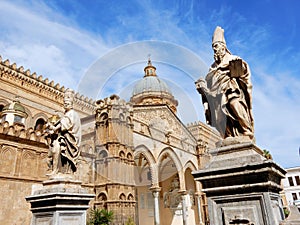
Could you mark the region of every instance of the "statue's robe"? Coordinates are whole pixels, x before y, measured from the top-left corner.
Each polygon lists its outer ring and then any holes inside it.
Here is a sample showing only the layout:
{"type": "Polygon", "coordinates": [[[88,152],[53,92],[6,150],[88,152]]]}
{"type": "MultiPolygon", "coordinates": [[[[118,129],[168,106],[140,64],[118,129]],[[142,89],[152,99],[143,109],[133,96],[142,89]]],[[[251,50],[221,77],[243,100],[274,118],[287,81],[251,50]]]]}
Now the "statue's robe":
{"type": "Polygon", "coordinates": [[[215,127],[221,134],[224,138],[228,137],[243,136],[245,131],[254,132],[253,128],[252,103],[252,85],[250,79],[251,74],[247,62],[242,61],[243,66],[245,69],[239,77],[231,77],[229,66],[229,62],[239,58],[227,52],[219,65],[215,61],[211,66],[205,79],[207,83],[207,88],[209,89],[209,93],[202,95],[203,104],[206,104],[206,112],[205,112],[207,123],[215,127]],[[240,104],[245,110],[247,115],[246,121],[243,122],[248,125],[244,126],[234,114],[228,103],[235,98],[237,98],[240,104]]]}
{"type": "Polygon", "coordinates": [[[76,170],[76,162],[79,156],[80,156],[80,152],[79,148],[81,140],[81,123],[79,115],[72,109],[68,111],[67,111],[64,116],[60,119],[61,129],[61,133],[59,139],[60,144],[61,146],[65,145],[65,150],[61,151],[61,155],[67,159],[74,173],[76,170]]]}

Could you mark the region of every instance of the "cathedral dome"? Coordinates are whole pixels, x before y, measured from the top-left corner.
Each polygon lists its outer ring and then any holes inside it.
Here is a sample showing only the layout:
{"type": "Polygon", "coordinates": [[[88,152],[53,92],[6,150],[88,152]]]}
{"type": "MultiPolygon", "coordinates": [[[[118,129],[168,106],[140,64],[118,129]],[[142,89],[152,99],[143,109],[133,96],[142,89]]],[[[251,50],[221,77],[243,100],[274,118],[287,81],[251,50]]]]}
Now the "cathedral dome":
{"type": "Polygon", "coordinates": [[[170,107],[173,112],[176,112],[176,108],[178,104],[177,100],[175,100],[170,89],[166,83],[157,77],[156,72],[156,68],[152,64],[149,58],[148,64],[144,69],[145,74],[143,78],[134,86],[131,99],[131,102],[137,105],[147,105],[162,104],[166,104],[170,107]]]}
{"type": "Polygon", "coordinates": [[[12,101],[14,102],[10,103],[3,107],[2,112],[13,112],[26,113],[25,110],[25,108],[21,105],[19,101],[12,101]]]}
{"type": "Polygon", "coordinates": [[[165,82],[161,80],[156,76],[146,76],[136,84],[133,90],[133,95],[135,95],[147,92],[164,92],[172,94],[169,88],[165,82]]]}
{"type": "Polygon", "coordinates": [[[14,125],[12,124],[16,123],[24,124],[27,117],[27,114],[24,107],[21,105],[19,101],[16,100],[12,102],[3,107],[3,108],[0,115],[1,119],[1,122],[7,121],[10,125],[14,125]]]}

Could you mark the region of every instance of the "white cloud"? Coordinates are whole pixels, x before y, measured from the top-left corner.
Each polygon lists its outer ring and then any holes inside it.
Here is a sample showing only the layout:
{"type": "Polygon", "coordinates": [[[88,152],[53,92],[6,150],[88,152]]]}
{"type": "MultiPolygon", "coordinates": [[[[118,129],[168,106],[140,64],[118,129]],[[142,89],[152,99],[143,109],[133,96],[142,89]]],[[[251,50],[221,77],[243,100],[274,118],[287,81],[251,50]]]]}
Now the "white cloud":
{"type": "Polygon", "coordinates": [[[299,114],[300,110],[300,90],[299,92],[300,81],[288,74],[281,74],[280,76],[277,74],[270,75],[260,71],[256,71],[256,74],[260,76],[260,82],[254,84],[254,90],[253,94],[254,98],[254,109],[256,136],[258,145],[269,150],[274,155],[274,159],[282,165],[286,167],[298,165],[300,160],[298,150],[300,146],[299,144],[300,136],[299,130],[300,118],[299,114]]]}
{"type": "Polygon", "coordinates": [[[93,61],[95,57],[105,52],[107,48],[100,39],[96,39],[90,34],[78,28],[66,25],[68,20],[58,13],[53,11],[44,4],[39,4],[27,5],[16,2],[0,1],[0,19],[1,23],[0,28],[0,33],[2,41],[0,41],[0,51],[3,58],[9,58],[11,61],[37,72],[64,85],[71,86],[75,86],[83,74],[84,69],[93,61]],[[47,12],[46,17],[44,12],[47,12]]]}

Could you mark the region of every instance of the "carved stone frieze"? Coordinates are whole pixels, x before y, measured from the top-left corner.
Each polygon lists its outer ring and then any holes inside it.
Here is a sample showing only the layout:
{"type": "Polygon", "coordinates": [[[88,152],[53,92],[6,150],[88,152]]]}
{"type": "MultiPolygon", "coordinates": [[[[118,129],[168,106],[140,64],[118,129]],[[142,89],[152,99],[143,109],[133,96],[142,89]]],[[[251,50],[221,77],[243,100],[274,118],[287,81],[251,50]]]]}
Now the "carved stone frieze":
{"type": "Polygon", "coordinates": [[[145,107],[137,106],[139,107],[134,107],[134,111],[133,115],[135,124],[134,131],[138,133],[142,133],[145,135],[150,135],[150,137],[173,145],[177,146],[181,149],[184,149],[192,152],[197,143],[195,139],[190,132],[169,109],[165,106],[157,106],[145,107]],[[144,128],[147,127],[147,129],[144,128]]]}

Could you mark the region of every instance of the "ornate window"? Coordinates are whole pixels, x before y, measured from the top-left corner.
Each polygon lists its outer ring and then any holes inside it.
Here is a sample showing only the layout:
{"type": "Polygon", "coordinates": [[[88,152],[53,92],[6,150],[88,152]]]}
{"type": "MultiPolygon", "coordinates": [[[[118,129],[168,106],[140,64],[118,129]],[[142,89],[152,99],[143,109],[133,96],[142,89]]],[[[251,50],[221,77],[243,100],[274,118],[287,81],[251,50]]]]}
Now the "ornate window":
{"type": "Polygon", "coordinates": [[[126,200],[126,197],[124,193],[121,193],[119,197],[120,200],[126,200]]]}
{"type": "Polygon", "coordinates": [[[43,118],[40,118],[36,121],[35,125],[34,130],[41,130],[39,131],[43,130],[43,128],[46,123],[44,119],[43,118]]]}
{"type": "Polygon", "coordinates": [[[108,157],[108,152],[105,150],[101,150],[99,154],[99,158],[104,158],[108,157]]]}

